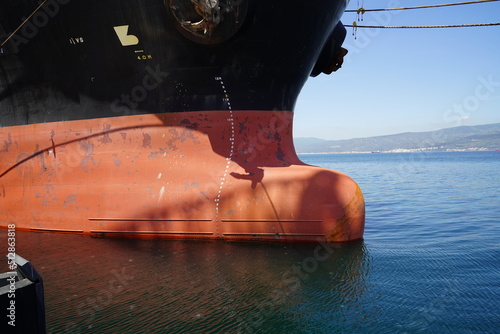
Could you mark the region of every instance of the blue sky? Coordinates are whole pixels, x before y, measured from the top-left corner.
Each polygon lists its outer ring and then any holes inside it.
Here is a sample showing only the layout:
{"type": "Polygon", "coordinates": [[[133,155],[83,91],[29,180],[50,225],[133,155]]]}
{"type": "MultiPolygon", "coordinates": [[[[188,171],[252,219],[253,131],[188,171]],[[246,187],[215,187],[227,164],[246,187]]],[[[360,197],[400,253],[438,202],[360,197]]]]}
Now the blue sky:
{"type": "MultiPolygon", "coordinates": [[[[300,95],[295,108],[294,137],[314,137],[326,139],[344,139],[382,135],[413,131],[430,131],[454,126],[500,123],[500,26],[478,27],[427,29],[358,29],[356,40],[350,27],[344,46],[350,51],[342,68],[328,76],[324,74],[308,80],[300,95]]],[[[500,1],[495,2],[438,8],[383,12],[366,12],[360,25],[383,25],[394,26],[459,24],[500,22],[500,1]]],[[[359,0],[352,0],[346,9],[403,7],[458,2],[464,1],[429,0],[359,0]]],[[[342,23],[351,25],[356,19],[356,13],[344,13],[342,23]]]]}

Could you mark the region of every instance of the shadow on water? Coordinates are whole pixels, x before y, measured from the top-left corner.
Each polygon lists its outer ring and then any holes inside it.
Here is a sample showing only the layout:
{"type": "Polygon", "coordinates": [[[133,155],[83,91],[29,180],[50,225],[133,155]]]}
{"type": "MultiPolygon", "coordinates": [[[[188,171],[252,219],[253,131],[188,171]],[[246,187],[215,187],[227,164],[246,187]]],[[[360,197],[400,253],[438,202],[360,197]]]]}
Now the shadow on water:
{"type": "Polygon", "coordinates": [[[369,255],[363,241],[339,244],[288,245],[194,241],[99,239],[70,235],[27,233],[18,234],[19,253],[37,266],[45,281],[48,333],[107,333],[111,332],[130,333],[171,333],[192,332],[215,333],[302,332],[307,329],[321,332],[366,325],[367,319],[360,316],[366,306],[363,301],[370,269],[369,255]]]}

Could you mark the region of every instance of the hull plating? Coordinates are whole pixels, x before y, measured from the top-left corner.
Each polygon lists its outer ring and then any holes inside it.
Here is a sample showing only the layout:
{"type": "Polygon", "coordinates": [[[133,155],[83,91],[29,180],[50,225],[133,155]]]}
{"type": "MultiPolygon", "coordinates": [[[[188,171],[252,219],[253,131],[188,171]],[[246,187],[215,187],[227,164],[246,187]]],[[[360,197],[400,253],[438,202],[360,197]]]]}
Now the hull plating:
{"type": "Polygon", "coordinates": [[[296,157],[291,136],[292,113],[277,111],[250,111],[213,110],[209,111],[126,116],[6,127],[0,129],[0,221],[3,226],[14,223],[18,229],[88,234],[102,236],[278,241],[347,241],[361,238],[364,230],[364,202],[360,189],[352,179],[341,173],[304,164],[296,157]]]}

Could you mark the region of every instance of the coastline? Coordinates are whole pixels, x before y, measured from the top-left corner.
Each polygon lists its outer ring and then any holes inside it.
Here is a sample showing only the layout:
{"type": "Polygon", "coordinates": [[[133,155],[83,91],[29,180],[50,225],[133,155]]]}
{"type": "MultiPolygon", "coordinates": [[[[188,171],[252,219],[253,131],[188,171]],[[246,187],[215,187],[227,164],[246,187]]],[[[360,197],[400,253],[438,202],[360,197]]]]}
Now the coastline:
{"type": "Polygon", "coordinates": [[[429,153],[438,152],[442,153],[451,152],[494,152],[499,150],[492,149],[481,147],[475,147],[477,148],[461,149],[444,149],[446,150],[438,149],[421,148],[413,149],[400,149],[376,151],[353,151],[331,152],[297,152],[298,155],[308,155],[325,154],[323,155],[332,154],[361,154],[384,153],[429,153]]]}

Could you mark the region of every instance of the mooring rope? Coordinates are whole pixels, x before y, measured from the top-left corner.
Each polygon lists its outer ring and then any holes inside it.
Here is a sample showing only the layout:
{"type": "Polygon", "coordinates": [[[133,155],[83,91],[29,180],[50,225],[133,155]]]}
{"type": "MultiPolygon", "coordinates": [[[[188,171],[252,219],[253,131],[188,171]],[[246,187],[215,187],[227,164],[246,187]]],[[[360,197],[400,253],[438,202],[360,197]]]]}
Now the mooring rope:
{"type": "Polygon", "coordinates": [[[417,26],[380,26],[362,25],[358,25],[354,21],[352,25],[344,25],[345,27],[362,28],[383,28],[402,29],[406,29],[411,28],[409,29],[418,28],[447,28],[468,27],[491,26],[496,26],[500,25],[500,22],[493,23],[489,23],[467,24],[445,25],[439,25],[417,26]]]}
{"type": "Polygon", "coordinates": [[[484,3],[489,2],[500,1],[500,0],[478,0],[474,1],[471,1],[455,3],[443,4],[430,5],[420,6],[408,7],[392,8],[374,9],[370,9],[360,8],[356,10],[345,10],[345,12],[352,12],[357,13],[359,14],[361,12],[382,11],[407,10],[414,9],[430,8],[441,7],[449,6],[464,5],[471,4],[484,3]]]}
{"type": "Polygon", "coordinates": [[[25,20],[12,32],[2,44],[0,44],[0,48],[4,46],[22,27],[41,9],[48,0],[44,0],[25,20]]]}

